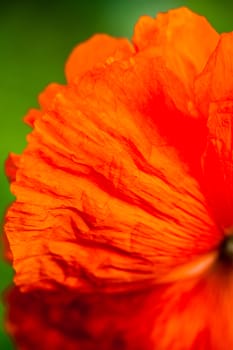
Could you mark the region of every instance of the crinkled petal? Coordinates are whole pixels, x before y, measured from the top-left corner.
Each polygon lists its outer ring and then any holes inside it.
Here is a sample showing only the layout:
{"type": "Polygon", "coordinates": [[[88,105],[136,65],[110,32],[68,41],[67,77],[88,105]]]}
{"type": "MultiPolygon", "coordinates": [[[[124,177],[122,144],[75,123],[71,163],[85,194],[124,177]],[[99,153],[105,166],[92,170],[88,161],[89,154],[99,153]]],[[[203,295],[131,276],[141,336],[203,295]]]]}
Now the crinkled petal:
{"type": "MultiPolygon", "coordinates": [[[[174,268],[199,257],[217,246],[222,237],[210,216],[197,179],[191,176],[191,165],[169,126],[167,134],[159,120],[163,118],[169,120],[171,111],[182,119],[182,114],[176,107],[174,100],[181,101],[182,85],[172,100],[172,92],[168,88],[166,98],[161,79],[169,76],[169,70],[164,77],[158,74],[159,61],[139,57],[134,60],[118,63],[90,72],[74,86],[63,88],[55,95],[49,109],[35,123],[34,130],[28,137],[28,145],[22,156],[16,182],[11,187],[17,199],[7,214],[6,232],[11,245],[16,273],[15,283],[25,289],[31,289],[41,286],[52,289],[58,283],[86,291],[101,289],[131,289],[141,285],[146,281],[156,283],[174,268]]],[[[183,143],[190,147],[191,133],[190,140],[185,134],[183,143]]],[[[198,150],[193,156],[194,162],[199,154],[198,150]]],[[[188,128],[188,123],[179,126],[188,128]]]]}
{"type": "Polygon", "coordinates": [[[53,109],[53,102],[56,95],[62,92],[65,87],[62,87],[64,86],[58,84],[52,83],[41,93],[39,95],[38,101],[40,106],[40,110],[36,109],[30,109],[27,114],[24,118],[25,123],[32,127],[34,126],[36,120],[40,119],[43,115],[43,113],[47,110],[53,109]]]}
{"type": "Polygon", "coordinates": [[[224,228],[232,222],[232,103],[231,99],[232,91],[232,34],[219,37],[205,19],[183,8],[159,15],[156,19],[142,18],[136,27],[132,47],[127,40],[100,35],[77,47],[69,58],[66,69],[68,84],[64,87],[53,83],[39,96],[40,110],[31,110],[25,119],[34,129],[28,136],[28,145],[19,159],[11,157],[7,164],[8,174],[12,180],[11,188],[16,197],[6,216],[5,232],[9,243],[9,255],[16,273],[14,279],[16,286],[9,294],[8,331],[16,338],[18,349],[27,350],[87,349],[92,350],[126,349],[139,350],[222,350],[233,348],[231,305],[233,290],[231,268],[223,263],[223,251],[219,255],[219,247],[225,235],[224,228]]]}
{"type": "Polygon", "coordinates": [[[72,82],[76,78],[81,75],[90,70],[96,65],[103,64],[107,61],[111,62],[116,60],[120,60],[126,58],[130,56],[134,53],[134,49],[130,42],[126,39],[122,38],[114,38],[103,34],[99,34],[94,36],[87,41],[79,45],[74,49],[69,58],[66,65],[66,75],[68,82],[72,82]]]}
{"type": "Polygon", "coordinates": [[[207,118],[208,139],[202,162],[204,177],[204,189],[209,200],[218,224],[223,227],[229,227],[233,225],[233,62],[232,58],[233,52],[233,33],[228,34],[223,34],[219,43],[215,51],[211,57],[204,71],[197,80],[196,85],[196,97],[200,107],[201,113],[207,118]]]}
{"type": "Polygon", "coordinates": [[[136,25],[133,39],[136,49],[140,51],[153,47],[157,49],[164,59],[166,58],[168,68],[180,77],[188,89],[192,89],[193,78],[202,71],[210,55],[216,47],[219,37],[218,33],[214,30],[204,17],[198,15],[183,6],[182,8],[170,10],[166,13],[159,13],[155,19],[148,16],[141,17],[136,25]]]}

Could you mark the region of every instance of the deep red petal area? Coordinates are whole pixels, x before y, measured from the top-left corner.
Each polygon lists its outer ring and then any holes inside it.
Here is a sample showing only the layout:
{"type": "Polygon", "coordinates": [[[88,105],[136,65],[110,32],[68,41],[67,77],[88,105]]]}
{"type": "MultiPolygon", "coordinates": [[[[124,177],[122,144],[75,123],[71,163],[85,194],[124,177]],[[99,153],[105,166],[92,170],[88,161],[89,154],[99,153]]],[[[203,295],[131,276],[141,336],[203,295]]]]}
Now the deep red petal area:
{"type": "Polygon", "coordinates": [[[219,226],[225,228],[233,226],[233,62],[232,58],[233,54],[233,33],[228,34],[223,34],[215,51],[211,57],[204,71],[197,80],[196,85],[196,97],[202,113],[207,118],[208,138],[207,145],[203,155],[202,162],[204,177],[204,189],[208,198],[219,226]]]}
{"type": "Polygon", "coordinates": [[[72,350],[78,349],[93,350],[127,350],[188,350],[225,350],[233,348],[232,302],[233,290],[232,275],[225,271],[216,270],[201,278],[182,281],[177,283],[158,286],[152,290],[147,290],[135,293],[111,294],[80,295],[75,291],[67,289],[53,291],[38,291],[23,293],[16,288],[11,291],[8,300],[10,306],[7,325],[9,330],[16,340],[20,350],[44,350],[48,349],[53,350],[63,349],[72,350]]]}
{"type": "Polygon", "coordinates": [[[17,349],[22,350],[60,350],[58,349],[75,350],[79,349],[85,350],[151,350],[153,345],[150,339],[152,324],[149,326],[146,322],[145,318],[142,323],[140,317],[143,312],[143,308],[145,301],[145,297],[148,293],[142,293],[138,295],[133,294],[103,295],[99,294],[91,295],[80,295],[75,291],[58,289],[52,292],[40,290],[32,292],[22,293],[16,287],[10,291],[8,298],[9,307],[7,321],[7,328],[17,342],[17,349]]]}
{"type": "Polygon", "coordinates": [[[211,26],[205,18],[196,14],[184,7],[176,9],[172,9],[166,13],[160,13],[154,18],[147,16],[141,17],[135,27],[133,42],[136,48],[142,55],[147,55],[150,50],[152,56],[157,57],[157,62],[156,77],[153,76],[153,69],[151,69],[151,76],[149,85],[159,83],[156,87],[159,94],[160,92],[160,99],[151,98],[150,108],[146,112],[147,116],[151,116],[156,125],[165,136],[174,145],[189,164],[196,176],[200,176],[200,153],[204,150],[207,135],[206,122],[196,108],[193,97],[193,91],[194,81],[197,76],[204,68],[210,56],[216,47],[219,39],[219,35],[211,26]]]}

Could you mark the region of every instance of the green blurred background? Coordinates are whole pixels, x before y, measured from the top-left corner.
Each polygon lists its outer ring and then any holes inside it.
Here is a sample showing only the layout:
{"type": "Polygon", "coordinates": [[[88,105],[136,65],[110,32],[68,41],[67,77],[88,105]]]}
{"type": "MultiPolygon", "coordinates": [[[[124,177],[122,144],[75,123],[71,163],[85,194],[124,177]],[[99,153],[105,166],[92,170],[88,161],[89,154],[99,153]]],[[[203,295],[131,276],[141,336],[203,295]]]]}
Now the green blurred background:
{"type": "MultiPolygon", "coordinates": [[[[0,182],[0,207],[1,223],[3,223],[4,212],[13,198],[9,192],[9,187],[4,174],[4,162],[9,151],[20,153],[26,144],[25,137],[30,128],[23,124],[22,118],[30,107],[37,107],[37,94],[50,82],[64,82],[63,70],[65,61],[72,48],[78,43],[86,39],[94,33],[103,32],[116,36],[124,36],[131,37],[134,24],[140,15],[147,14],[154,16],[158,11],[164,11],[174,7],[187,6],[199,13],[205,15],[217,30],[221,32],[233,30],[233,2],[225,0],[185,1],[167,0],[89,0],[81,1],[77,0],[55,1],[43,1],[22,2],[11,1],[0,4],[0,124],[0,161],[1,165],[0,182]]],[[[11,268],[0,257],[0,286],[1,292],[11,283],[13,274],[11,268]]],[[[0,350],[15,349],[9,338],[4,331],[4,308],[1,302],[0,309],[0,350]]]]}

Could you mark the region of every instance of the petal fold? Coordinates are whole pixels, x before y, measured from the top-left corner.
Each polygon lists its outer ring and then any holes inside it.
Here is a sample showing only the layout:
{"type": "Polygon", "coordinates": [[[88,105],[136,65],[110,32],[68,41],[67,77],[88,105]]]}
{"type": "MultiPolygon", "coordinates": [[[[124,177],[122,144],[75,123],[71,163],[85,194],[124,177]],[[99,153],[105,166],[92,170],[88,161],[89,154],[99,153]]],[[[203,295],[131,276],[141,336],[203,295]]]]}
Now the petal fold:
{"type": "Polygon", "coordinates": [[[202,162],[204,177],[204,184],[203,188],[205,189],[215,216],[220,226],[224,228],[232,227],[233,223],[233,128],[233,62],[232,58],[233,52],[233,33],[223,34],[215,51],[211,57],[205,69],[196,82],[196,98],[201,112],[207,120],[208,136],[207,146],[203,155],[202,162]]]}
{"type": "Polygon", "coordinates": [[[134,44],[137,50],[141,51],[152,47],[157,49],[163,57],[167,57],[167,64],[169,68],[180,77],[187,87],[192,88],[192,79],[202,71],[210,55],[216,47],[219,37],[217,33],[211,26],[204,17],[198,15],[186,8],[180,8],[171,10],[166,13],[159,13],[155,19],[147,16],[141,17],[136,25],[133,38],[134,44]]]}

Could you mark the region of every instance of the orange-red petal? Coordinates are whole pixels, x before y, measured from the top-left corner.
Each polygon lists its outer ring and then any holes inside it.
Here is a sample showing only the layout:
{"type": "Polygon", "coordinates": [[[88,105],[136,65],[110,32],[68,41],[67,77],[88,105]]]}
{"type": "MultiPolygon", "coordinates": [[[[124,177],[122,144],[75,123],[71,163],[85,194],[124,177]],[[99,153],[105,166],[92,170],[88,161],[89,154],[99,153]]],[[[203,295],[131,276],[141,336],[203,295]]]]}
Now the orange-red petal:
{"type": "MultiPolygon", "coordinates": [[[[168,87],[165,92],[162,88],[165,77],[173,77],[168,70],[164,75],[158,74],[160,61],[150,57],[140,55],[133,60],[114,63],[86,74],[77,84],[64,88],[53,97],[49,109],[35,122],[34,130],[28,137],[28,145],[22,156],[17,178],[12,188],[17,200],[12,206],[7,215],[6,231],[13,251],[16,284],[28,290],[36,287],[53,288],[57,283],[85,291],[103,289],[114,290],[121,289],[128,290],[147,283],[156,283],[174,268],[200,256],[215,248],[222,236],[210,216],[197,179],[191,176],[191,162],[179,144],[180,136],[187,147],[191,147],[192,133],[189,138],[178,131],[178,136],[172,134],[172,124],[165,129],[160,123],[162,119],[170,121],[170,111],[185,120],[178,107],[183,95],[182,85],[174,77],[172,81],[179,87],[174,95],[168,87]]],[[[185,130],[189,127],[188,118],[186,124],[179,126],[185,130]]],[[[197,160],[200,149],[192,157],[197,160]]]]}
{"type": "Polygon", "coordinates": [[[103,64],[107,61],[111,62],[116,60],[120,60],[127,57],[131,56],[134,52],[134,48],[128,40],[123,38],[114,38],[103,34],[99,34],[94,36],[87,41],[79,45],[74,49],[69,58],[66,65],[66,75],[68,82],[72,82],[76,78],[100,64],[103,64]]]}
{"type": "Polygon", "coordinates": [[[184,7],[171,10],[166,13],[159,13],[155,19],[148,16],[141,17],[136,25],[133,40],[136,49],[140,51],[151,48],[156,48],[160,54],[164,59],[166,58],[168,68],[178,75],[187,87],[192,90],[193,78],[202,71],[210,55],[216,47],[219,37],[218,33],[214,30],[205,18],[196,14],[184,7]]]}
{"type": "Polygon", "coordinates": [[[28,137],[28,144],[21,157],[12,156],[7,163],[7,170],[16,200],[7,213],[5,229],[12,256],[16,285],[9,297],[10,308],[8,320],[9,330],[23,349],[79,349],[207,350],[223,350],[223,337],[226,349],[233,348],[233,332],[230,313],[233,288],[231,275],[218,261],[218,247],[225,234],[222,228],[232,225],[233,212],[232,115],[233,69],[232,60],[233,34],[218,36],[204,18],[194,14],[187,9],[182,8],[158,15],[156,19],[143,17],[136,26],[132,46],[127,40],[98,35],[76,48],[71,55],[66,66],[67,86],[52,84],[39,96],[40,111],[31,110],[25,119],[34,129],[28,137]]]}
{"type": "Polygon", "coordinates": [[[16,340],[19,349],[29,350],[33,349],[38,350],[48,349],[53,350],[62,349],[73,350],[77,349],[100,350],[116,350],[120,349],[135,350],[150,350],[155,349],[168,350],[204,350],[208,349],[219,350],[232,349],[233,345],[232,304],[233,287],[231,273],[219,270],[213,271],[199,279],[192,279],[175,283],[158,286],[153,289],[143,290],[137,293],[109,294],[96,293],[91,295],[83,295],[69,289],[57,289],[53,291],[36,290],[32,292],[22,293],[15,287],[8,296],[9,308],[7,322],[7,328],[16,340]]]}
{"type": "Polygon", "coordinates": [[[167,285],[157,289],[145,308],[146,311],[151,310],[152,319],[154,315],[154,325],[152,337],[155,349],[165,349],[178,350],[182,349],[201,350],[209,349],[214,350],[231,349],[233,346],[233,328],[231,320],[231,314],[233,290],[232,276],[230,271],[214,268],[212,272],[202,278],[181,281],[172,285],[167,285]]]}
{"type": "Polygon", "coordinates": [[[20,156],[13,153],[10,153],[10,154],[7,159],[5,163],[5,171],[8,178],[10,182],[14,181],[15,179],[17,170],[19,165],[20,157],[20,156]]]}
{"type": "Polygon", "coordinates": [[[43,92],[39,94],[39,96],[38,101],[40,106],[40,110],[34,109],[30,109],[27,114],[24,118],[25,123],[29,124],[28,125],[33,127],[35,123],[35,121],[39,119],[43,116],[43,112],[52,108],[54,107],[52,105],[54,100],[57,94],[61,93],[64,87],[61,85],[53,83],[51,83],[43,92]]]}
{"type": "Polygon", "coordinates": [[[203,157],[202,162],[204,177],[204,187],[218,224],[224,228],[233,226],[233,130],[233,63],[232,59],[233,51],[233,33],[223,34],[215,51],[211,57],[204,71],[196,81],[196,97],[201,113],[207,118],[208,138],[207,145],[203,157]]]}

